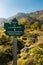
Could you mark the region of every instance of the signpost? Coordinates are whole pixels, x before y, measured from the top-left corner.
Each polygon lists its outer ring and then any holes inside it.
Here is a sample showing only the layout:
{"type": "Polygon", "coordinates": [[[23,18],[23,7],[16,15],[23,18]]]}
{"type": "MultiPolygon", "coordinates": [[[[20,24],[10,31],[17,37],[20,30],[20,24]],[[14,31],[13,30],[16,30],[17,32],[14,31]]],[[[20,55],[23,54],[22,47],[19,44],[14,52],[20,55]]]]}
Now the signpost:
{"type": "Polygon", "coordinates": [[[5,23],[4,26],[5,30],[6,28],[6,32],[5,33],[10,36],[14,36],[14,44],[13,47],[14,45],[13,51],[13,55],[14,53],[13,58],[13,62],[14,60],[13,64],[16,65],[17,65],[17,36],[20,36],[24,34],[24,26],[22,25],[18,25],[18,21],[15,19],[17,18],[13,19],[12,18],[11,23],[5,23]]]}

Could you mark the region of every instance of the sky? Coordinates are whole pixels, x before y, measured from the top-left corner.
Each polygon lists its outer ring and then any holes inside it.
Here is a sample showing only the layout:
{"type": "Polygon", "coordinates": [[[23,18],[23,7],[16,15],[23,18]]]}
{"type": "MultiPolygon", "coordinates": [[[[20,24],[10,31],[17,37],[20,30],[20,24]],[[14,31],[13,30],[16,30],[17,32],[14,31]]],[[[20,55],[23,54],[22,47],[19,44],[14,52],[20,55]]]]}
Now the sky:
{"type": "Polygon", "coordinates": [[[0,0],[0,18],[7,18],[11,16],[15,15],[20,12],[23,13],[28,13],[37,11],[42,10],[43,10],[43,0],[0,0]]]}

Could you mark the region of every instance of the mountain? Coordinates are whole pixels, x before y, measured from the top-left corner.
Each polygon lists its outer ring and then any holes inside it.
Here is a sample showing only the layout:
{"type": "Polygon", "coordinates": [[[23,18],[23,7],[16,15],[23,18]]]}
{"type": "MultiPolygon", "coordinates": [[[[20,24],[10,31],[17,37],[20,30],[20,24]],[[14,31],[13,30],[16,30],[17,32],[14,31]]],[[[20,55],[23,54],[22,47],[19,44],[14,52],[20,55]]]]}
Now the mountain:
{"type": "Polygon", "coordinates": [[[18,20],[19,19],[25,17],[29,16],[28,15],[27,13],[17,13],[17,14],[13,16],[8,18],[8,20],[15,18],[18,20]]]}
{"type": "Polygon", "coordinates": [[[43,10],[39,10],[41,11],[37,11],[29,14],[30,17],[43,21],[43,10]]]}
{"type": "Polygon", "coordinates": [[[27,18],[27,20],[28,22],[33,21],[37,21],[41,23],[43,23],[43,10],[39,10],[41,11],[38,11],[30,13],[18,13],[15,15],[6,19],[4,18],[0,18],[0,28],[3,27],[4,23],[5,22],[9,22],[13,19],[16,18],[18,20],[22,18],[27,18]]]}
{"type": "Polygon", "coordinates": [[[43,10],[39,10],[41,11],[38,11],[30,13],[18,13],[14,16],[8,18],[8,20],[15,18],[18,20],[22,18],[27,18],[30,22],[31,20],[34,21],[41,21],[42,24],[43,22],[43,10]]]}
{"type": "Polygon", "coordinates": [[[7,22],[7,19],[4,18],[0,18],[0,29],[4,27],[4,23],[7,22]]]}
{"type": "Polygon", "coordinates": [[[38,11],[30,13],[18,13],[14,16],[8,18],[15,18],[19,19],[23,17],[27,17],[30,16],[30,17],[38,19],[43,20],[43,10],[38,11]]]}

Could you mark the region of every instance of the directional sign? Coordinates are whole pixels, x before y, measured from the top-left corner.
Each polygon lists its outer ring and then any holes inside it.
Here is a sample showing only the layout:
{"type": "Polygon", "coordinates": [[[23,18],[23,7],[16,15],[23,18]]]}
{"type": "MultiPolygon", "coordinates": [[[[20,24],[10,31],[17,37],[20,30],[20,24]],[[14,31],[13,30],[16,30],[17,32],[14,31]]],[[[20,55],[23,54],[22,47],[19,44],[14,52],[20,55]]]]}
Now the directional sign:
{"type": "Polygon", "coordinates": [[[20,36],[24,34],[24,26],[22,25],[18,25],[18,22],[15,18],[14,21],[13,19],[11,23],[6,23],[5,22],[4,27],[6,30],[6,34],[10,36],[20,36]]]}
{"type": "Polygon", "coordinates": [[[14,51],[13,56],[13,62],[14,60],[13,65],[17,65],[17,36],[20,36],[24,34],[24,26],[22,25],[18,25],[18,21],[16,19],[12,19],[11,22],[12,23],[4,23],[4,27],[6,30],[6,32],[5,33],[10,36],[14,36],[14,46],[13,44],[14,48],[13,46],[13,53],[14,51]]]}

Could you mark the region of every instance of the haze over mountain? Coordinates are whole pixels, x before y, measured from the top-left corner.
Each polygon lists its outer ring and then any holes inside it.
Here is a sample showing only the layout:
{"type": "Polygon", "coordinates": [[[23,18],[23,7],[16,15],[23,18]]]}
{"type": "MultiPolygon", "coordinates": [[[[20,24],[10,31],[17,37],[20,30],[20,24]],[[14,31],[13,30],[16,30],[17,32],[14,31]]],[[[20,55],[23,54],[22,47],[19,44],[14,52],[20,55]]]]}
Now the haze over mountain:
{"type": "Polygon", "coordinates": [[[18,20],[22,18],[28,18],[28,22],[33,21],[41,21],[39,22],[43,23],[43,10],[39,10],[41,11],[38,11],[30,13],[18,13],[15,15],[6,19],[4,18],[0,18],[0,28],[3,27],[5,22],[11,22],[9,21],[15,18],[18,20]]]}

